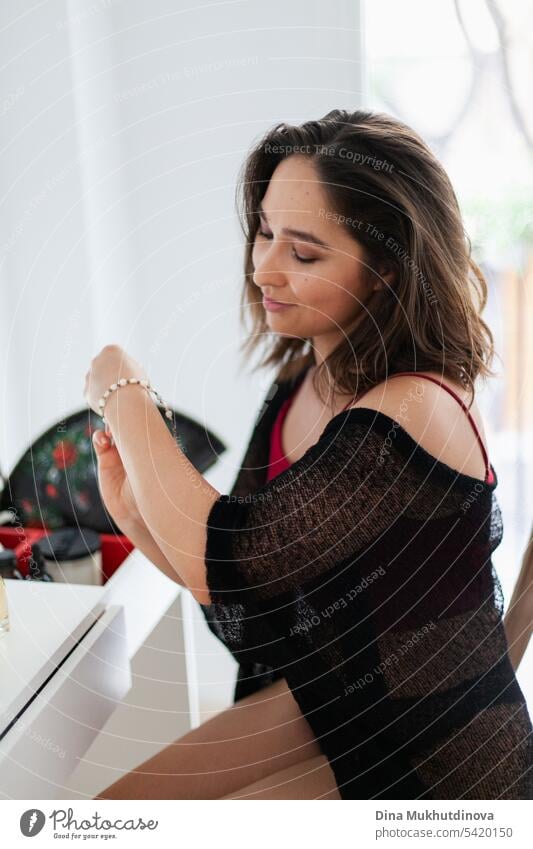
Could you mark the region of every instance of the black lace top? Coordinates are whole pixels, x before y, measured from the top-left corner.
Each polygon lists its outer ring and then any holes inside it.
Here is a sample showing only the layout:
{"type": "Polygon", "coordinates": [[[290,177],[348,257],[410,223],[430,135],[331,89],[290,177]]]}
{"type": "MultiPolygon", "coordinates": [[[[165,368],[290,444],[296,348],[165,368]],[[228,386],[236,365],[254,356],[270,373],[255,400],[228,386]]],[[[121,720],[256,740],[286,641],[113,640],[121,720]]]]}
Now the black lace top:
{"type": "Polygon", "coordinates": [[[306,454],[266,484],[270,428],[281,405],[293,389],[295,380],[273,382],[255,425],[234,487],[215,502],[208,517],[205,559],[212,604],[203,607],[209,625],[240,663],[237,698],[283,675],[330,763],[342,798],[469,799],[532,798],[532,725],[509,658],[502,620],[504,598],[490,557],[502,537],[501,515],[494,493],[497,477],[490,484],[458,472],[430,455],[394,419],[368,408],[354,408],[334,416],[306,454]]]}

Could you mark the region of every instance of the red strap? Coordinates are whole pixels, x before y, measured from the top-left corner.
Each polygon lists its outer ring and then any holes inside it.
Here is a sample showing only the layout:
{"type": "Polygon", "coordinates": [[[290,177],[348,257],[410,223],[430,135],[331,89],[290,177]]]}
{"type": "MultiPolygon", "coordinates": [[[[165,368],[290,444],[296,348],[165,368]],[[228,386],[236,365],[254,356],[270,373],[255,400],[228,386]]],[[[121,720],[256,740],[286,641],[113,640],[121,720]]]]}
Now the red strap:
{"type": "MultiPolygon", "coordinates": [[[[466,413],[474,430],[479,444],[483,454],[486,471],[486,478],[492,483],[492,472],[489,461],[488,455],[476,424],[468,408],[459,396],[450,387],[433,377],[428,375],[424,375],[418,372],[412,372],[406,371],[404,372],[398,372],[390,376],[388,379],[403,375],[413,375],[420,378],[424,378],[430,380],[445,389],[451,396],[455,398],[466,413]]],[[[373,387],[368,387],[348,402],[341,412],[345,410],[348,406],[358,400],[373,387]]]]}
{"type": "Polygon", "coordinates": [[[271,433],[270,439],[269,462],[267,473],[267,481],[269,481],[278,474],[286,469],[291,465],[284,454],[281,439],[281,426],[292,400],[292,396],[284,401],[277,414],[271,433]]]}

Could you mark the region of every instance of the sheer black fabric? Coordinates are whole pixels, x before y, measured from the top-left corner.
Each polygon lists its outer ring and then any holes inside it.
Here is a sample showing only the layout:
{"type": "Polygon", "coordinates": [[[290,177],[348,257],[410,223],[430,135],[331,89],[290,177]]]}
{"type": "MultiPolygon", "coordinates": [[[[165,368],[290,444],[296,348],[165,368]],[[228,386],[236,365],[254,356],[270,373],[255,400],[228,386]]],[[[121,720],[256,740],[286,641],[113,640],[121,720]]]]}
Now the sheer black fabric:
{"type": "Polygon", "coordinates": [[[532,728],[525,702],[508,656],[502,618],[504,598],[490,557],[502,537],[501,516],[494,492],[496,486],[460,473],[429,455],[394,419],[366,407],[348,410],[333,417],[312,447],[286,470],[265,484],[270,428],[281,404],[295,381],[280,385],[254,428],[241,471],[230,495],[221,495],[212,508],[207,521],[206,574],[212,602],[205,611],[211,626],[240,663],[239,686],[260,687],[283,675],[334,771],[342,798],[532,798],[532,728]]]}
{"type": "MultiPolygon", "coordinates": [[[[252,431],[241,462],[239,470],[229,494],[232,498],[244,500],[266,482],[270,447],[270,433],[276,416],[283,402],[296,387],[303,374],[288,381],[273,380],[267,392],[264,401],[253,424],[252,431]]],[[[229,645],[225,638],[224,630],[220,627],[213,604],[200,605],[208,625],[213,634],[224,643],[239,664],[234,694],[234,702],[256,692],[283,676],[281,671],[261,662],[252,660],[246,652],[229,645]]]]}

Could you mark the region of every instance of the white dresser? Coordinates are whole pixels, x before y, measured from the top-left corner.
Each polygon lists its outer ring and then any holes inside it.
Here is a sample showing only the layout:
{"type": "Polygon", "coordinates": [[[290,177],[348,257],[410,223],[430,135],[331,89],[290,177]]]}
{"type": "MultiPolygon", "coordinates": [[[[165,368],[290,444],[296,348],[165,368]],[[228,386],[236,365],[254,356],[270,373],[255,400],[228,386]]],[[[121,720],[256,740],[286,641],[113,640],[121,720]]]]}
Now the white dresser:
{"type": "Polygon", "coordinates": [[[103,587],[82,585],[6,580],[11,630],[0,638],[0,798],[31,799],[91,798],[122,774],[198,723],[197,687],[189,610],[190,596],[135,549],[103,587]],[[155,674],[154,683],[146,687],[146,674],[131,674],[139,660],[155,674]],[[157,668],[160,660],[163,664],[164,693],[158,696],[157,668]],[[158,699],[162,699],[167,722],[162,725],[157,721],[158,699]],[[154,705],[138,705],[153,698],[154,705]],[[94,756],[85,761],[88,752],[94,756]]]}

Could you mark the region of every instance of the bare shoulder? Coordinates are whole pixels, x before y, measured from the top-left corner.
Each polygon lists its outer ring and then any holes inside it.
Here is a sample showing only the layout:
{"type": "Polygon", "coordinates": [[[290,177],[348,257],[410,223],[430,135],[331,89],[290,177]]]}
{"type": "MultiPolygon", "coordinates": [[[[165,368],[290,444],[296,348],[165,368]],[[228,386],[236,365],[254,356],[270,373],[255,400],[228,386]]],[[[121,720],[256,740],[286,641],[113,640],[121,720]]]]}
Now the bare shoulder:
{"type": "MultiPolygon", "coordinates": [[[[447,386],[468,406],[472,397],[464,387],[436,373],[427,371],[414,375],[399,375],[381,383],[374,387],[352,406],[374,409],[385,414],[395,421],[427,451],[441,461],[464,474],[484,480],[485,466],[482,451],[474,429],[466,412],[458,401],[441,386],[424,376],[433,378],[447,386]]],[[[469,411],[486,446],[486,442],[482,419],[474,399],[469,411]]]]}

